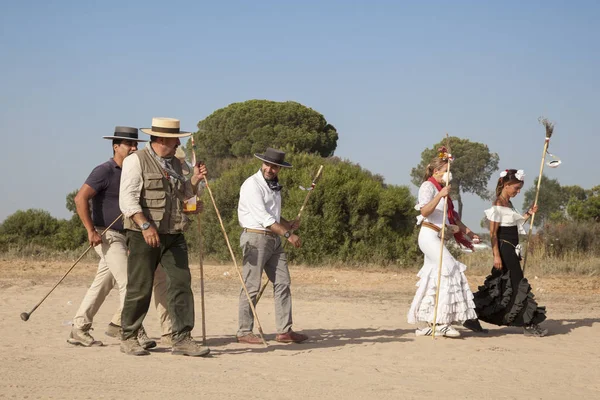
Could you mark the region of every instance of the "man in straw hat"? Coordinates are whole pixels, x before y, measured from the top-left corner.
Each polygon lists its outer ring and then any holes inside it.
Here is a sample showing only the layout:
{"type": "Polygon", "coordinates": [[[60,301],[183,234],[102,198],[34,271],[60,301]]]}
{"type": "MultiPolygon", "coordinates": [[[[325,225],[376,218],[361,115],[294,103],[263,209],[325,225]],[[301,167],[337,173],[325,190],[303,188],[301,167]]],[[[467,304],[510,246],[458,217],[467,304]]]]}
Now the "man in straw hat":
{"type": "MultiPolygon", "coordinates": [[[[291,281],[287,261],[280,235],[297,248],[301,247],[301,239],[291,231],[298,228],[298,221],[290,222],[281,217],[281,188],[278,181],[278,174],[281,168],[292,168],[290,164],[284,161],[285,153],[268,147],[264,154],[254,154],[263,162],[259,171],[247,179],[241,187],[238,209],[239,224],[244,228],[240,240],[240,244],[243,250],[243,276],[251,299],[255,303],[260,287],[263,269],[273,284],[276,317],[277,341],[301,343],[309,337],[292,330],[292,305],[290,285],[291,281]]],[[[253,333],[254,319],[245,293],[241,290],[239,298],[239,328],[237,334],[238,342],[250,344],[262,344],[261,339],[253,333]]]]}
{"type": "Polygon", "coordinates": [[[183,233],[188,222],[183,205],[184,200],[195,195],[198,184],[206,174],[206,167],[198,162],[189,181],[184,178],[180,160],[175,156],[181,137],[189,137],[192,133],[180,131],[180,120],[169,118],[152,118],[152,128],[142,129],[144,133],[151,135],[150,144],[125,160],[121,180],[120,207],[125,217],[125,228],[130,252],[128,260],[128,285],[122,315],[122,333],[121,352],[132,355],[144,355],[149,354],[135,339],[148,309],[151,298],[153,277],[159,262],[163,267],[168,278],[168,308],[172,321],[172,354],[204,357],[211,350],[194,342],[191,335],[194,324],[194,304],[186,243],[183,233]]]}
{"type": "MultiPolygon", "coordinates": [[[[97,273],[80,306],[73,320],[73,326],[68,340],[70,344],[86,346],[101,346],[102,342],[94,339],[89,332],[95,315],[111,290],[116,285],[119,291],[120,305],[110,323],[106,332],[108,336],[116,337],[119,333],[121,322],[121,315],[127,284],[127,249],[125,233],[121,218],[101,237],[99,233],[120,215],[118,200],[122,167],[124,159],[135,152],[139,142],[147,142],[138,138],[138,128],[117,126],[112,136],[103,136],[104,139],[112,140],[113,157],[93,170],[76,195],[75,202],[77,212],[87,231],[89,244],[94,247],[100,258],[97,273]],[[90,215],[90,200],[92,204],[92,210],[90,215]]],[[[166,278],[162,269],[156,278],[154,291],[157,310],[164,334],[171,333],[171,322],[166,309],[166,278]]],[[[156,341],[150,340],[142,326],[138,332],[137,338],[139,345],[147,349],[156,346],[156,341]]]]}

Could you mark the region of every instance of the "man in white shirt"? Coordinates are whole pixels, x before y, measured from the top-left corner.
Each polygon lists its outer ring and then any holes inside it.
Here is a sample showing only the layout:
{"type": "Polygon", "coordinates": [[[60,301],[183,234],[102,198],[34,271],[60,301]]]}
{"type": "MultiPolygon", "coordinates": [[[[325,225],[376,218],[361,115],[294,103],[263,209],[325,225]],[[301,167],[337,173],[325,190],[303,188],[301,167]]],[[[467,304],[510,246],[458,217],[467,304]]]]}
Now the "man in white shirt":
{"type": "MultiPolygon", "coordinates": [[[[281,217],[281,187],[278,182],[278,174],[281,168],[291,168],[290,164],[284,161],[285,153],[268,147],[264,154],[254,154],[263,162],[259,171],[247,179],[241,187],[238,214],[239,223],[244,229],[240,239],[240,244],[243,250],[243,271],[244,281],[252,300],[256,305],[256,298],[260,288],[263,269],[273,284],[277,333],[276,340],[280,342],[292,342],[299,343],[309,339],[306,335],[292,331],[292,305],[290,285],[291,281],[287,261],[280,236],[284,236],[294,247],[301,247],[301,240],[293,231],[299,227],[298,221],[288,221],[281,217]]],[[[239,298],[239,328],[237,334],[238,342],[250,344],[262,344],[261,339],[253,333],[254,319],[246,295],[242,289],[239,298]]]]}

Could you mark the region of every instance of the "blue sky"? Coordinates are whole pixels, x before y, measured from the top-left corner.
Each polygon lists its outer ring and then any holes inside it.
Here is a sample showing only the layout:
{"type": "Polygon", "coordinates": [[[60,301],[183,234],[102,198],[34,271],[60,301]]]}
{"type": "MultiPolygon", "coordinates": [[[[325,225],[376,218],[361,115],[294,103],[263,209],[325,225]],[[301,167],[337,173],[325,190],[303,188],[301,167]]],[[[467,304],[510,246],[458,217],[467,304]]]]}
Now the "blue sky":
{"type": "MultiPolygon", "coordinates": [[[[593,1],[427,1],[417,2],[389,1],[237,1],[118,1],[89,2],[75,1],[22,1],[5,3],[0,18],[0,133],[3,145],[2,169],[5,177],[0,204],[0,221],[19,209],[44,208],[57,217],[70,217],[64,205],[66,193],[80,187],[92,168],[112,156],[110,143],[100,137],[111,134],[115,125],[147,127],[154,115],[180,118],[184,129],[195,130],[197,122],[227,104],[251,99],[294,100],[321,112],[340,132],[336,154],[384,176],[388,183],[410,185],[409,171],[419,162],[421,150],[442,139],[446,133],[485,143],[500,156],[500,168],[523,168],[527,173],[526,189],[538,173],[545,132],[536,119],[542,114],[557,123],[550,150],[564,160],[560,168],[545,171],[564,185],[576,184],[588,188],[600,183],[594,168],[600,145],[598,131],[600,51],[600,3],[593,1]]],[[[464,219],[475,230],[488,204],[473,196],[466,196],[464,219]]]]}

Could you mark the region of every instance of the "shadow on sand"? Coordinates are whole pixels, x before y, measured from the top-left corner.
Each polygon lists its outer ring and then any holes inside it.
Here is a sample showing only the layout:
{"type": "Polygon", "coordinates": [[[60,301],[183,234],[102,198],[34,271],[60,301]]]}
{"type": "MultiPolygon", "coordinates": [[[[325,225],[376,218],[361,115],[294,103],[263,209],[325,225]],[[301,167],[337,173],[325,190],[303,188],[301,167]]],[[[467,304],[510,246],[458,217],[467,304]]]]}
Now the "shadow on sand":
{"type": "Polygon", "coordinates": [[[218,337],[212,338],[208,338],[208,344],[216,354],[236,354],[249,352],[258,353],[271,352],[277,350],[301,352],[306,350],[321,349],[377,343],[404,342],[414,340],[403,336],[415,332],[411,329],[380,330],[375,328],[362,328],[358,329],[324,329],[302,330],[303,333],[309,336],[309,340],[299,344],[292,343],[288,344],[275,342],[275,335],[264,335],[269,345],[266,349],[263,345],[250,345],[242,343],[237,343],[235,335],[218,337]],[[236,346],[231,348],[221,348],[225,346],[233,345],[232,344],[236,346]]]}

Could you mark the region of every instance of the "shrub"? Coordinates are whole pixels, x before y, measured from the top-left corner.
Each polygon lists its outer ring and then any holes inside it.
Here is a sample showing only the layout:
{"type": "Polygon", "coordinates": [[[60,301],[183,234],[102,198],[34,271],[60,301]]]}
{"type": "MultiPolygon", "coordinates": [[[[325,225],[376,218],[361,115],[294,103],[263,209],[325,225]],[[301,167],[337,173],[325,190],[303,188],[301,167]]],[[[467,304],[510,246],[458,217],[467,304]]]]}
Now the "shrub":
{"type": "MultiPolygon", "coordinates": [[[[280,171],[280,183],[285,187],[282,191],[282,216],[290,221],[295,218],[303,202],[307,192],[298,189],[298,185],[309,186],[320,164],[324,164],[323,176],[317,185],[303,214],[299,233],[304,245],[299,249],[287,248],[289,259],[299,263],[316,264],[330,263],[359,264],[413,264],[419,253],[415,233],[415,212],[413,208],[415,201],[407,187],[384,184],[380,176],[374,175],[355,164],[335,158],[323,158],[304,153],[300,154],[288,154],[287,158],[295,168],[280,171]]],[[[243,181],[260,169],[261,162],[255,158],[240,160],[210,184],[237,257],[242,257],[238,239],[242,230],[237,221],[237,208],[240,187],[243,181]]],[[[202,216],[202,228],[205,255],[221,260],[229,260],[230,256],[208,194],[205,192],[202,198],[205,210],[202,216]]],[[[197,250],[197,234],[194,222],[187,235],[191,251],[197,250]]]]}

